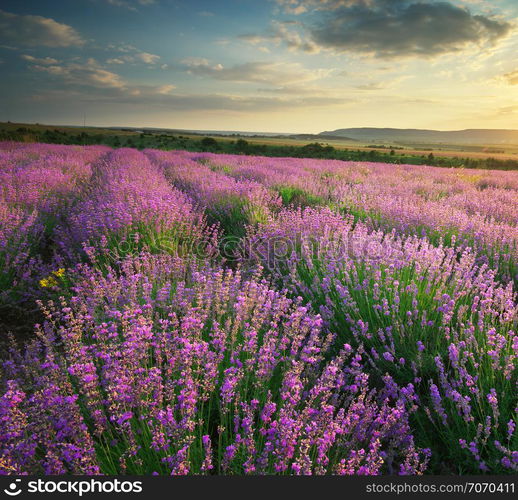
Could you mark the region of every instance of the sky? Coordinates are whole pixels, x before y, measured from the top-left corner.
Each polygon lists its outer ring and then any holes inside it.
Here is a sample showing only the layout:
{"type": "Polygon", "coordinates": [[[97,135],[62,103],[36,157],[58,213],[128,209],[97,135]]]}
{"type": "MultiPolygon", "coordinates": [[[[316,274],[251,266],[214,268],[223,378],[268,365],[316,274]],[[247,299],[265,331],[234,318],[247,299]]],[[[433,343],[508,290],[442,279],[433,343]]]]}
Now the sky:
{"type": "Polygon", "coordinates": [[[470,128],[518,128],[518,0],[149,0],[1,0],[0,11],[0,121],[35,123],[86,125],[271,132],[312,133],[351,127],[425,128],[447,130],[470,128]]]}

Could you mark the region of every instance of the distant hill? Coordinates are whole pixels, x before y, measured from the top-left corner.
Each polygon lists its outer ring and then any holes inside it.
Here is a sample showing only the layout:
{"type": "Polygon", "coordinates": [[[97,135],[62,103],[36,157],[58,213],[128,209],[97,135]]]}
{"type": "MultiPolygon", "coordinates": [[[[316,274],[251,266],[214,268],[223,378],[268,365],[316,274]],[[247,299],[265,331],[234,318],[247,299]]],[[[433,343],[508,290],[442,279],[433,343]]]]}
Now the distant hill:
{"type": "MultiPolygon", "coordinates": [[[[324,140],[346,140],[354,142],[358,140],[349,137],[338,135],[328,135],[326,132],[318,134],[289,134],[289,138],[293,139],[304,140],[308,140],[313,141],[321,139],[324,140]]],[[[277,136],[280,138],[282,136],[277,136]]]]}
{"type": "Polygon", "coordinates": [[[455,131],[443,131],[420,129],[373,128],[348,128],[322,132],[318,135],[326,137],[332,136],[353,139],[358,141],[371,142],[390,142],[423,143],[464,144],[518,144],[518,130],[494,129],[470,129],[455,131]]]}

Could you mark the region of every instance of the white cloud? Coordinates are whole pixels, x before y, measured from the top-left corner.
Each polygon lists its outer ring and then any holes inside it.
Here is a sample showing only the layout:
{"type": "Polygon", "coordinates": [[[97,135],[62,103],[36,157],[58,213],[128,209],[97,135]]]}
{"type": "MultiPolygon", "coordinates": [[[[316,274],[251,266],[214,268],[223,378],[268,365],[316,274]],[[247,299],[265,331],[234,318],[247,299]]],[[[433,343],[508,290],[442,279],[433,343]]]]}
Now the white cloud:
{"type": "Polygon", "coordinates": [[[285,44],[290,51],[300,50],[312,54],[320,52],[320,47],[308,37],[302,34],[293,27],[300,25],[296,22],[283,22],[273,21],[270,31],[264,35],[252,34],[244,34],[239,36],[240,39],[253,45],[257,45],[267,43],[273,43],[276,45],[285,44]]]}
{"type": "Polygon", "coordinates": [[[205,58],[193,57],[189,57],[182,60],[181,63],[185,65],[190,67],[201,66],[205,66],[209,65],[209,60],[205,58]]]}
{"type": "MultiPolygon", "coordinates": [[[[298,15],[307,12],[308,8],[302,0],[299,4],[299,0],[275,0],[279,5],[283,6],[286,13],[298,15]]],[[[327,0],[323,0],[321,3],[323,4],[327,2],[327,0]]]]}
{"type": "Polygon", "coordinates": [[[36,64],[29,67],[34,70],[47,73],[51,75],[61,77],[67,84],[71,84],[83,86],[89,86],[101,88],[126,89],[127,85],[118,74],[109,71],[100,66],[93,58],[89,58],[85,64],[72,63],[61,65],[46,65],[36,64]]]}
{"type": "Polygon", "coordinates": [[[386,90],[394,88],[398,86],[398,84],[407,79],[409,77],[398,77],[400,78],[382,80],[380,81],[370,81],[354,85],[353,88],[357,90],[368,91],[386,90]]]}
{"type": "Polygon", "coordinates": [[[306,82],[320,79],[329,75],[332,70],[317,69],[309,71],[297,63],[259,62],[254,62],[239,64],[229,67],[225,67],[221,64],[211,65],[207,59],[199,58],[190,58],[182,61],[189,73],[195,75],[213,78],[213,79],[238,82],[243,83],[256,83],[274,85],[283,85],[294,83],[306,82]]]}
{"type": "Polygon", "coordinates": [[[129,44],[124,43],[121,43],[117,44],[109,44],[106,49],[110,50],[125,53],[129,53],[134,51],[138,51],[139,50],[135,47],[129,44]]]}
{"type": "Polygon", "coordinates": [[[120,56],[109,58],[106,62],[110,64],[139,63],[143,63],[151,65],[157,64],[161,57],[158,55],[143,51],[129,44],[118,44],[116,45],[112,44],[107,46],[107,49],[113,51],[125,54],[120,56]]]}
{"type": "Polygon", "coordinates": [[[158,94],[165,95],[169,95],[173,89],[177,88],[173,85],[169,84],[170,85],[163,85],[156,88],[156,93],[158,94]]]}
{"type": "Polygon", "coordinates": [[[160,58],[160,56],[152,54],[145,52],[142,52],[135,54],[134,58],[148,64],[154,64],[158,62],[160,58]]]}
{"type": "Polygon", "coordinates": [[[115,91],[109,92],[104,89],[92,89],[87,92],[83,89],[54,89],[33,95],[31,99],[48,102],[53,101],[61,104],[66,100],[108,104],[127,105],[143,109],[148,114],[153,107],[167,112],[176,111],[226,111],[234,113],[253,113],[262,114],[274,112],[313,108],[329,107],[331,109],[335,109],[337,105],[346,106],[353,102],[351,99],[325,96],[244,96],[225,93],[220,94],[216,93],[193,94],[179,93],[161,93],[157,91],[158,87],[139,87],[123,92],[115,91]]]}
{"type": "Polygon", "coordinates": [[[109,4],[113,6],[125,8],[134,11],[138,11],[137,7],[138,5],[142,6],[146,6],[151,5],[156,3],[155,0],[132,0],[134,1],[128,0],[104,0],[109,4]]]}
{"type": "Polygon", "coordinates": [[[105,68],[97,61],[91,57],[81,64],[75,61],[61,64],[51,64],[45,59],[43,64],[36,64],[40,61],[30,57],[25,59],[32,63],[29,67],[32,70],[47,74],[62,81],[66,86],[66,90],[82,92],[86,90],[89,94],[98,96],[104,92],[108,98],[128,99],[141,98],[151,99],[160,96],[171,96],[175,86],[171,84],[155,85],[135,85],[124,80],[120,75],[105,68]]]}
{"type": "Polygon", "coordinates": [[[77,46],[81,46],[85,43],[78,32],[72,27],[66,24],[60,23],[53,19],[35,15],[20,15],[7,12],[0,10],[0,41],[29,46],[62,47],[77,46]]]}
{"type": "Polygon", "coordinates": [[[21,58],[32,63],[42,65],[53,65],[58,63],[60,62],[56,59],[50,57],[38,58],[37,58],[33,56],[23,54],[25,55],[21,55],[21,58]]]}

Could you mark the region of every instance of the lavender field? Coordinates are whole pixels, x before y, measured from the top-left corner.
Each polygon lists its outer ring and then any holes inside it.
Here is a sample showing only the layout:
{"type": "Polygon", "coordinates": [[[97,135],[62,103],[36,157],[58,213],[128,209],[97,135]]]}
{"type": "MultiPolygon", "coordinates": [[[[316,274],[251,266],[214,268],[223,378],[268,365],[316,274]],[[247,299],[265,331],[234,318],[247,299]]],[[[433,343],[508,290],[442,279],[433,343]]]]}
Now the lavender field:
{"type": "Polygon", "coordinates": [[[518,171],[476,170],[329,160],[254,157],[179,151],[117,149],[101,146],[66,146],[0,142],[0,474],[365,474],[516,474],[518,470],[518,333],[518,171]]]}

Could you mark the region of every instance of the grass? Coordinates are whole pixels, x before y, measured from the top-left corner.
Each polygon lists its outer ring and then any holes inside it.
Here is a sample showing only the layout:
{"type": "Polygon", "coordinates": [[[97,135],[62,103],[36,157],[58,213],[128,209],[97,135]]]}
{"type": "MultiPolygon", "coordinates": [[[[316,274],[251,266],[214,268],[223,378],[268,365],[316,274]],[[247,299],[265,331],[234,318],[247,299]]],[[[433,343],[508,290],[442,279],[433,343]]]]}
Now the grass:
{"type": "Polygon", "coordinates": [[[302,207],[325,205],[323,198],[296,187],[287,185],[277,187],[276,190],[281,197],[283,205],[287,206],[302,207]]]}

